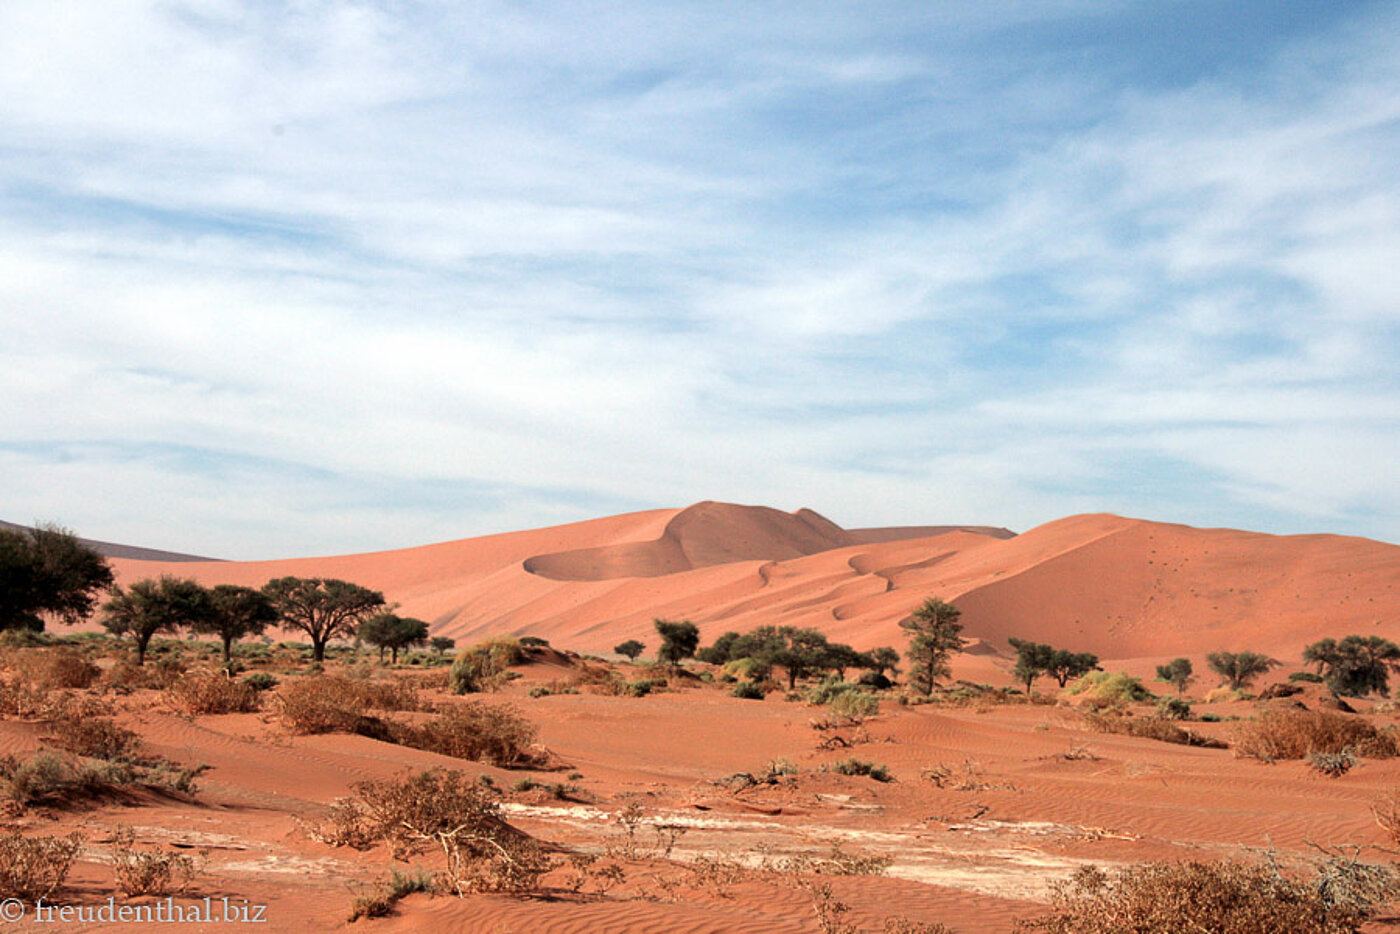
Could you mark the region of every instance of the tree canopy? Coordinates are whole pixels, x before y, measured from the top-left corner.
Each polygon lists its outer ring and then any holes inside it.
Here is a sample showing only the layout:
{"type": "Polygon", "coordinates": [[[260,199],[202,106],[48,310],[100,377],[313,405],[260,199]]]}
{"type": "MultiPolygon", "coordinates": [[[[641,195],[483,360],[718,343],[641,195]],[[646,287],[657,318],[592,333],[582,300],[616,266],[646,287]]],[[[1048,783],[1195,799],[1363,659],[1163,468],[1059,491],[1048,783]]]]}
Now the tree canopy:
{"type": "Polygon", "coordinates": [[[230,661],[232,645],[235,641],[250,636],[260,635],[279,619],[279,614],[266,595],[259,590],[243,586],[220,584],[209,590],[210,612],[192,623],[191,627],[195,632],[216,635],[221,639],[224,662],[230,661]]]}
{"type": "Polygon", "coordinates": [[[353,636],[361,623],[386,605],[382,593],[340,579],[287,577],[270,580],[262,590],[272,602],[282,619],[288,626],[304,632],[311,638],[314,661],[323,662],[326,644],[333,638],[353,636]]]}
{"type": "Polygon", "coordinates": [[[379,649],[381,661],[386,649],[390,651],[392,664],[397,664],[399,652],[413,645],[424,644],[429,640],[429,625],[424,620],[408,617],[401,617],[388,611],[374,615],[360,623],[357,633],[361,640],[379,649]]]}
{"type": "Polygon", "coordinates": [[[211,619],[214,609],[210,592],[195,581],[164,575],[157,580],[146,579],[135,582],[127,589],[118,588],[103,607],[102,626],[115,635],[132,637],[136,644],[138,665],[142,665],[151,639],[159,632],[173,633],[183,628],[204,624],[211,619]]]}
{"type": "Polygon", "coordinates": [[[1303,653],[1304,661],[1316,665],[1329,686],[1337,693],[1353,696],[1364,696],[1371,693],[1388,694],[1388,677],[1393,670],[1400,670],[1400,645],[1379,636],[1350,635],[1338,641],[1329,637],[1306,647],[1303,653]]]}
{"type": "Polygon", "coordinates": [[[70,624],[78,622],[92,613],[102,592],[114,583],[113,573],[105,558],[94,549],[81,542],[73,532],[54,525],[37,525],[23,530],[0,529],[0,630],[13,629],[43,630],[45,614],[70,624]]]}
{"type": "Polygon", "coordinates": [[[931,694],[937,678],[951,675],[949,660],[953,654],[962,650],[967,643],[961,636],[962,625],[958,622],[961,612],[956,606],[936,597],[929,597],[908,617],[898,624],[907,631],[910,642],[906,657],[909,663],[909,674],[911,685],[924,694],[931,694]]]}
{"type": "Polygon", "coordinates": [[[1228,683],[1232,689],[1239,690],[1248,686],[1254,679],[1281,663],[1261,653],[1244,651],[1239,653],[1225,652],[1211,653],[1207,655],[1207,664],[1212,670],[1228,683]]]}
{"type": "Polygon", "coordinates": [[[656,630],[662,641],[661,646],[658,651],[658,659],[667,664],[678,665],[681,660],[695,655],[699,641],[698,627],[691,621],[670,621],[658,618],[653,620],[656,630]]]}
{"type": "Polygon", "coordinates": [[[1192,662],[1184,657],[1178,657],[1166,664],[1157,666],[1156,672],[1159,680],[1173,684],[1181,695],[1190,682],[1194,680],[1192,662]]]}
{"type": "Polygon", "coordinates": [[[627,658],[634,661],[645,649],[645,644],[635,639],[630,639],[621,643],[614,647],[614,652],[627,658]]]}

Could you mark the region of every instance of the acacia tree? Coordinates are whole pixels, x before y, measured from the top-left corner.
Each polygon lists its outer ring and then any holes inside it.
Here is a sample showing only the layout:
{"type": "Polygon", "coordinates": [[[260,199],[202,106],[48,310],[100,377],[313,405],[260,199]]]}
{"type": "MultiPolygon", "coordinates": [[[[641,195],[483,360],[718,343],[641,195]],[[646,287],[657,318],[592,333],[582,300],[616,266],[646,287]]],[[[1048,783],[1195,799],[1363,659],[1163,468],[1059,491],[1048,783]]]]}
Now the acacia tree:
{"type": "Polygon", "coordinates": [[[443,655],[449,649],[455,648],[456,640],[450,637],[439,636],[430,638],[429,643],[432,650],[439,655],[443,655]]]}
{"type": "Polygon", "coordinates": [[[386,604],[383,594],[353,583],[336,579],[287,576],[270,581],[262,588],[286,624],[307,634],[311,640],[314,662],[323,663],[326,645],[331,638],[353,636],[359,624],[386,604]]]}
{"type": "Polygon", "coordinates": [[[1185,688],[1194,680],[1192,662],[1184,657],[1179,657],[1164,665],[1159,665],[1156,670],[1158,679],[1173,684],[1177,688],[1179,696],[1184,693],[1185,688]]]}
{"type": "Polygon", "coordinates": [[[869,661],[869,668],[878,675],[884,676],[887,670],[892,675],[898,674],[897,666],[901,657],[897,650],[888,646],[882,646],[871,650],[867,654],[869,661]]]}
{"type": "Polygon", "coordinates": [[[415,618],[401,617],[393,613],[386,612],[373,615],[359,624],[357,632],[360,639],[379,648],[381,662],[386,649],[390,651],[393,664],[397,664],[399,651],[413,645],[427,643],[430,628],[426,622],[415,618]]]}
{"type": "Polygon", "coordinates": [[[1207,663],[1210,668],[1228,682],[1232,689],[1240,690],[1246,687],[1257,677],[1280,664],[1278,661],[1260,653],[1246,651],[1237,653],[1225,652],[1211,653],[1207,655],[1207,663]]]}
{"type": "Polygon", "coordinates": [[[910,664],[910,684],[926,695],[931,694],[937,678],[950,676],[951,672],[949,661],[953,653],[961,651],[967,643],[961,636],[962,625],[958,622],[961,612],[957,607],[938,598],[932,597],[927,599],[907,618],[898,624],[907,631],[910,643],[906,657],[910,664]]]}
{"type": "Polygon", "coordinates": [[[1330,637],[1305,647],[1303,661],[1318,665],[1318,673],[1324,676],[1328,685],[1339,694],[1362,696],[1375,692],[1384,696],[1388,691],[1388,678],[1392,670],[1400,670],[1400,645],[1379,636],[1348,635],[1339,642],[1330,637]]]}
{"type": "Polygon", "coordinates": [[[621,643],[614,647],[614,652],[620,655],[627,657],[630,661],[634,661],[645,650],[645,644],[635,639],[630,639],[621,643]]]}
{"type": "Polygon", "coordinates": [[[149,643],[156,634],[204,624],[211,619],[214,612],[210,592],[195,581],[164,575],[157,580],[146,579],[136,582],[128,589],[117,588],[113,597],[104,604],[102,624],[108,631],[118,636],[130,635],[135,640],[138,665],[143,665],[149,643]]]}
{"type": "Polygon", "coordinates": [[[279,614],[266,595],[259,590],[243,586],[220,584],[209,590],[210,610],[207,616],[194,621],[190,626],[195,632],[216,635],[221,639],[224,663],[230,662],[232,644],[237,640],[250,636],[262,635],[268,626],[278,622],[279,614]]]}
{"type": "Polygon", "coordinates": [[[94,549],[80,541],[73,532],[50,523],[23,529],[0,529],[0,630],[13,629],[44,630],[43,615],[50,615],[66,623],[76,623],[91,614],[101,593],[114,583],[113,573],[105,558],[94,549]]]}
{"type": "Polygon", "coordinates": [[[1024,683],[1027,694],[1031,694],[1033,682],[1040,676],[1049,672],[1055,651],[1050,645],[1032,642],[1011,637],[1008,642],[1016,650],[1017,656],[1013,674],[1016,678],[1024,683]]]}
{"type": "Polygon", "coordinates": [[[1052,653],[1046,671],[1057,680],[1060,687],[1064,688],[1070,678],[1077,678],[1099,667],[1099,660],[1096,654],[1090,653],[1078,653],[1056,648],[1052,653]]]}
{"type": "Polygon", "coordinates": [[[661,646],[658,651],[658,660],[671,665],[678,665],[681,660],[695,655],[699,640],[698,627],[691,621],[671,621],[655,618],[654,625],[662,641],[661,646]]]}

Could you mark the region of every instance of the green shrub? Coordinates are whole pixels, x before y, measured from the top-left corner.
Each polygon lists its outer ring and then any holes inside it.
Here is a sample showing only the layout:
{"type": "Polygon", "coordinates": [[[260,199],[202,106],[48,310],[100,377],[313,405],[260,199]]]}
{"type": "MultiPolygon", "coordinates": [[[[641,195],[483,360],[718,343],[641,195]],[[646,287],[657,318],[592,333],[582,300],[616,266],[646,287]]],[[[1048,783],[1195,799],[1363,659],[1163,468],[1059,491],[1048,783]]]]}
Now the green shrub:
{"type": "Polygon", "coordinates": [[[1104,706],[1123,705],[1151,700],[1154,695],[1144,687],[1139,679],[1122,672],[1091,671],[1068,685],[1063,693],[1067,696],[1079,697],[1092,706],[1104,706]]]}
{"type": "Polygon", "coordinates": [[[1316,683],[1323,683],[1325,679],[1320,675],[1312,672],[1302,671],[1297,671],[1288,675],[1288,680],[1293,682],[1316,683]]]}
{"type": "Polygon", "coordinates": [[[730,692],[731,697],[754,700],[763,700],[765,697],[765,693],[759,685],[750,681],[744,681],[734,685],[730,692]]]}
{"type": "Polygon", "coordinates": [[[496,637],[485,640],[458,652],[450,669],[449,685],[454,694],[476,693],[496,689],[505,679],[505,675],[510,665],[519,664],[525,660],[525,653],[519,640],[505,637],[496,637]]]}
{"type": "Polygon", "coordinates": [[[1192,712],[1190,703],[1179,698],[1163,697],[1157,701],[1157,717],[1168,720],[1188,720],[1191,716],[1192,712]]]}

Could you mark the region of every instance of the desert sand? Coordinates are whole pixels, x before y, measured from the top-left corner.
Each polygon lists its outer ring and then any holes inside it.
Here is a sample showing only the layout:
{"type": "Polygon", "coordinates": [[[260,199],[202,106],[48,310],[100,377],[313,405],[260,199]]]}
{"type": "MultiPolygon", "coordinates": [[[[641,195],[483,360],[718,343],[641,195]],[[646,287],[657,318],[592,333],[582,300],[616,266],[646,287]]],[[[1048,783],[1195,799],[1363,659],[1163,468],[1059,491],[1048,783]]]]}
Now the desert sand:
{"type": "MultiPolygon", "coordinates": [[[[89,839],[63,900],[96,904],[112,892],[101,845],[116,824],[131,826],[148,845],[205,854],[208,862],[183,902],[209,897],[266,906],[269,931],[819,932],[809,894],[756,875],[721,884],[666,874],[703,856],[735,861],[826,854],[834,843],[891,861],[884,875],[831,876],[833,894],[851,906],[842,922],[877,932],[888,917],[943,923],[964,934],[992,934],[1043,908],[1052,884],[1087,863],[1115,866],[1142,860],[1236,857],[1274,846],[1286,857],[1307,855],[1312,845],[1384,845],[1369,802],[1400,781],[1400,759],[1368,759],[1340,779],[1326,779],[1300,761],[1265,764],[1227,749],[1191,747],[1096,731],[1044,681],[1045,703],[881,704],[880,714],[857,726],[817,730],[822,710],[774,694],[758,702],[729,696],[723,685],[690,681],[642,698],[530,691],[566,682],[587,664],[575,654],[538,650],[488,702],[513,702],[538,729],[550,769],[501,769],[352,734],[294,735],[267,712],[190,716],[168,705],[160,691],[139,690],[119,702],[117,717],[160,757],[207,766],[194,796],[150,795],[23,817],[28,831],[83,830],[89,839]],[[490,776],[504,790],[526,777],[574,788],[565,799],[528,789],[503,796],[508,821],[552,847],[601,853],[620,839],[619,814],[638,805],[643,836],[669,839],[671,863],[652,862],[607,896],[554,889],[538,897],[409,895],[387,918],[346,923],[350,898],[395,866],[383,846],[362,852],[313,840],[305,826],[359,781],[434,767],[490,776]],[[893,782],[821,770],[852,755],[886,765],[893,782]],[[784,760],[794,773],[751,785],[736,777],[784,760]]],[[[954,679],[1010,685],[1008,635],[1099,654],[1107,667],[1150,677],[1156,663],[1183,654],[1204,674],[1207,651],[1251,649],[1285,661],[1268,684],[1301,667],[1300,647],[1324,636],[1357,633],[1400,639],[1400,546],[1329,535],[1280,537],[1097,515],[1071,517],[1016,535],[986,526],[847,531],[813,513],[704,503],[383,553],[265,562],[113,561],[123,582],[164,573],[256,586],[281,574],[339,577],[369,586],[462,645],[486,635],[536,635],[556,648],[605,656],[627,637],[655,645],[652,617],[691,618],[707,643],[720,633],[771,623],[813,627],[859,648],[905,644],[898,623],[927,595],[956,602],[972,645],[954,660],[954,679]]],[[[1260,707],[1251,700],[1201,705],[1221,719],[1191,729],[1227,741],[1260,707]]],[[[0,753],[25,754],[40,747],[43,723],[0,720],[0,753]]],[[[1396,716],[1357,700],[1360,715],[1383,727],[1396,716]]],[[[1325,705],[1321,689],[1311,686],[1288,704],[1325,705]]],[[[78,924],[63,930],[131,930],[130,925],[78,924]]],[[[1187,693],[1198,700],[1215,682],[1206,675],[1187,693]]],[[[218,923],[181,926],[181,930],[228,930],[218,923]]]]}

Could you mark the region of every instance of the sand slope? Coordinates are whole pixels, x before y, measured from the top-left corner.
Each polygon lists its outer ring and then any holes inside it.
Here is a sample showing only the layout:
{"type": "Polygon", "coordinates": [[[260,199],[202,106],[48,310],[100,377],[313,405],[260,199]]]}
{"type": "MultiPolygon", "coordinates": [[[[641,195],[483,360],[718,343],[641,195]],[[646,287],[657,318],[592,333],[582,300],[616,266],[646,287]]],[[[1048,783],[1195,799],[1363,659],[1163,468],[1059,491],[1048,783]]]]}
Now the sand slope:
{"type": "MultiPolygon", "coordinates": [[[[496,632],[538,635],[579,650],[606,651],[627,637],[653,642],[652,617],[687,617],[701,624],[703,638],[768,623],[818,627],[833,637],[864,647],[904,642],[897,623],[928,595],[954,600],[963,611],[966,630],[988,652],[1006,652],[1006,637],[1015,635],[1096,652],[1106,659],[1147,659],[1244,647],[1288,657],[1317,637],[1358,632],[1400,638],[1400,546],[1331,535],[1282,536],[1172,525],[1105,515],[1072,516],[1006,539],[997,529],[919,527],[848,532],[807,509],[790,514],[767,508],[703,502],[687,509],[640,512],[567,525],[380,553],[271,562],[170,563],[116,560],[122,580],[169,573],[254,585],[283,574],[337,576],[383,590],[403,613],[428,619],[437,633],[465,639],[496,632]]],[[[967,662],[976,671],[996,669],[995,659],[967,662]]]]}

